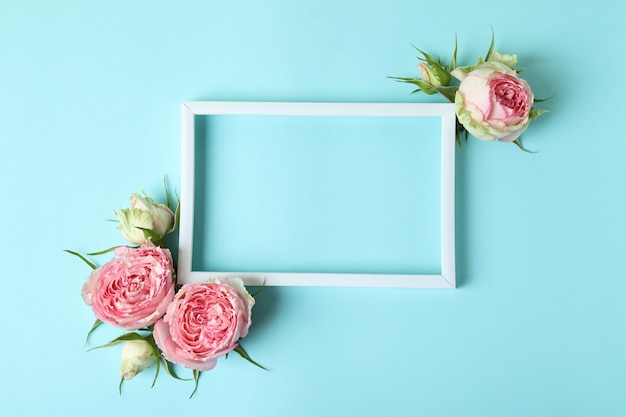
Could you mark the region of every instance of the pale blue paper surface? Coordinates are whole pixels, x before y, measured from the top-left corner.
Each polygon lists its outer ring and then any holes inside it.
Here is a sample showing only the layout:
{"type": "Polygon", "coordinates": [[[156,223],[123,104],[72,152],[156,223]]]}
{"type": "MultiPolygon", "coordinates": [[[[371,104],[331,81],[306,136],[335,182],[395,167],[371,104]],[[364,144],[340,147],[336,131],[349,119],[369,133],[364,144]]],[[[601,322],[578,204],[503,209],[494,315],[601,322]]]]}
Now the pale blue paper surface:
{"type": "MultiPolygon", "coordinates": [[[[536,0],[514,3],[479,1],[418,2],[406,0],[370,1],[126,1],[25,0],[0,4],[0,160],[2,237],[0,303],[0,416],[59,416],[73,417],[148,416],[372,417],[391,416],[468,417],[626,416],[624,389],[626,370],[626,262],[624,100],[625,3],[606,0],[588,3],[536,0]],[[457,290],[342,288],[265,288],[254,307],[252,331],[242,342],[248,352],[271,371],[261,371],[233,354],[202,376],[195,398],[187,400],[194,384],[173,380],[162,372],[152,390],[153,370],[139,375],[118,393],[120,347],[85,352],[84,339],[95,318],[80,297],[81,284],[91,269],[62,249],[90,252],[125,243],[115,228],[113,210],[127,205],[129,194],[143,190],[160,199],[165,175],[173,191],[180,186],[180,102],[191,100],[384,102],[441,101],[436,97],[410,93],[412,86],[395,83],[386,76],[419,77],[415,46],[448,62],[458,36],[458,63],[469,66],[488,49],[493,27],[498,51],[518,54],[519,65],[538,98],[555,97],[541,105],[552,111],[533,122],[521,138],[535,154],[522,153],[513,145],[482,142],[471,137],[457,156],[457,290]]],[[[101,329],[94,335],[91,346],[108,341],[121,332],[101,329]]],[[[355,189],[370,183],[350,182],[355,189]]],[[[232,169],[245,176],[243,165],[232,169]]]]}
{"type": "Polygon", "coordinates": [[[198,122],[194,248],[194,270],[233,271],[379,273],[435,273],[440,271],[440,173],[441,118],[224,116],[212,116],[198,122]]]}

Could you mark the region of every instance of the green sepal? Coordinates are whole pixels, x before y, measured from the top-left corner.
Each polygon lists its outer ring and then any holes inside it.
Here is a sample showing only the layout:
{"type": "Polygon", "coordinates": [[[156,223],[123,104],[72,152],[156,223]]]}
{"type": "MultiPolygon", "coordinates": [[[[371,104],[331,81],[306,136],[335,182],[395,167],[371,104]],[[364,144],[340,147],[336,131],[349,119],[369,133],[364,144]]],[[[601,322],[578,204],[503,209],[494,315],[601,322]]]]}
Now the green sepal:
{"type": "Polygon", "coordinates": [[[164,237],[164,236],[154,231],[155,230],[135,226],[135,227],[143,232],[144,236],[146,239],[150,239],[152,243],[156,246],[160,246],[161,243],[164,237]]]}
{"type": "MultiPolygon", "coordinates": [[[[161,355],[154,339],[153,334],[151,334],[145,337],[145,341],[148,342],[151,347],[153,355],[157,368],[157,375],[160,368],[160,365],[162,365],[168,375],[175,379],[183,381],[188,381],[189,379],[179,377],[175,372],[170,366],[171,364],[161,355]]],[[[155,380],[156,382],[156,375],[155,380]]]]}
{"type": "Polygon", "coordinates": [[[254,298],[262,292],[265,288],[266,281],[265,278],[260,288],[252,294],[250,295],[254,298]]]}
{"type": "Polygon", "coordinates": [[[387,77],[397,81],[417,85],[422,90],[416,90],[413,92],[422,91],[428,95],[432,95],[437,93],[432,85],[429,84],[420,79],[411,78],[395,77],[387,77]]]}
{"type": "Polygon", "coordinates": [[[456,86],[440,86],[434,88],[436,92],[437,92],[443,96],[449,101],[452,103],[456,102],[455,101],[456,93],[460,87],[456,86]]]}
{"type": "Polygon", "coordinates": [[[178,228],[180,221],[180,199],[179,195],[175,192],[176,198],[177,203],[175,208],[170,193],[169,188],[167,184],[166,178],[164,178],[164,183],[167,207],[174,213],[174,222],[170,230],[165,233],[168,234],[174,231],[178,228]]]}
{"type": "Polygon", "coordinates": [[[117,247],[118,249],[119,245],[117,245],[101,251],[89,253],[86,255],[93,256],[97,256],[105,254],[114,251],[117,247]]]}
{"type": "Polygon", "coordinates": [[[532,120],[536,118],[545,113],[548,113],[549,111],[550,110],[542,109],[534,109],[533,107],[529,113],[529,119],[532,120]]]}
{"type": "Polygon", "coordinates": [[[127,333],[122,335],[103,345],[97,346],[89,349],[88,352],[97,349],[115,346],[126,341],[133,340],[146,340],[141,335],[135,332],[130,332],[132,333],[127,333]]]}
{"type": "Polygon", "coordinates": [[[91,262],[86,258],[82,255],[77,252],[65,249],[67,250],[63,250],[68,253],[78,257],[81,259],[91,267],[91,268],[95,270],[97,267],[96,265],[91,262]]]}
{"type": "Polygon", "coordinates": [[[88,343],[91,336],[96,329],[103,323],[100,319],[96,319],[93,325],[89,331],[86,337],[85,344],[86,347],[88,343]]]}
{"type": "Polygon", "coordinates": [[[164,177],[164,185],[166,201],[166,204],[170,210],[174,211],[171,198],[170,195],[166,177],[164,177]]]}
{"type": "Polygon", "coordinates": [[[160,358],[162,362],[162,364],[167,374],[173,378],[177,380],[184,381],[188,381],[191,379],[187,378],[183,378],[177,375],[173,368],[172,369],[172,364],[161,356],[160,358]]]}
{"type": "Polygon", "coordinates": [[[534,101],[536,103],[544,102],[553,98],[556,94],[555,92],[554,95],[553,93],[550,97],[543,99],[539,99],[535,98],[534,101]]]}
{"type": "Polygon", "coordinates": [[[454,70],[456,67],[456,61],[458,46],[457,38],[457,34],[455,32],[455,43],[453,52],[450,64],[450,71],[454,70]]]}
{"type": "MultiPolygon", "coordinates": [[[[162,365],[168,375],[169,375],[175,379],[183,381],[188,381],[189,379],[180,378],[170,367],[171,364],[161,355],[154,338],[153,333],[151,333],[143,338],[149,345],[151,349],[152,357],[155,359],[156,373],[152,386],[154,386],[159,373],[160,367],[162,365]]],[[[145,330],[152,332],[154,326],[151,326],[145,330]]]]}
{"type": "Polygon", "coordinates": [[[155,385],[159,374],[160,368],[160,364],[161,356],[157,347],[153,336],[150,334],[142,339],[147,342],[150,347],[151,352],[151,356],[153,357],[155,364],[155,375],[151,387],[152,389],[155,385]]]}
{"type": "Polygon", "coordinates": [[[458,67],[454,69],[451,73],[452,77],[453,77],[460,81],[470,72],[486,61],[481,57],[479,57],[474,65],[458,67]]]}
{"type": "MultiPolygon", "coordinates": [[[[159,374],[160,366],[160,355],[153,338],[151,335],[144,337],[139,334],[135,332],[131,332],[120,336],[106,344],[95,347],[88,350],[89,351],[97,349],[115,346],[124,342],[128,341],[137,340],[141,340],[147,342],[150,347],[151,351],[151,356],[153,357],[155,364],[155,375],[151,387],[152,389],[155,385],[159,374]]],[[[121,396],[121,390],[124,378],[121,379],[119,386],[119,392],[121,396]]]]}
{"type": "Polygon", "coordinates": [[[174,224],[169,232],[173,232],[179,227],[180,223],[180,199],[179,194],[175,193],[177,201],[177,204],[176,209],[174,213],[175,214],[174,219],[174,224]]]}
{"type": "Polygon", "coordinates": [[[519,147],[522,151],[529,153],[538,153],[535,151],[531,151],[526,148],[522,145],[521,141],[519,138],[511,142],[513,143],[519,147]]]}
{"type": "Polygon", "coordinates": [[[461,123],[459,123],[457,118],[456,126],[456,130],[455,135],[457,146],[460,152],[462,153],[462,149],[461,134],[463,131],[465,142],[469,141],[468,140],[468,132],[461,123]]]}
{"type": "Polygon", "coordinates": [[[439,63],[441,62],[439,60],[428,54],[418,48],[414,46],[413,47],[423,55],[423,59],[418,57],[419,60],[425,61],[428,63],[440,64],[439,63]]]}
{"type": "Polygon", "coordinates": [[[251,363],[264,370],[269,371],[268,369],[251,359],[251,358],[243,348],[240,343],[234,350],[237,353],[244,359],[251,363]]]}
{"type": "MultiPolygon", "coordinates": [[[[416,49],[423,55],[423,59],[418,57],[419,60],[426,62],[427,71],[431,74],[437,78],[437,85],[449,85],[451,79],[451,75],[447,67],[442,64],[441,61],[423,51],[418,48],[414,47],[416,49]]],[[[424,82],[425,85],[429,86],[429,89],[433,89],[434,85],[424,82]]],[[[430,80],[431,82],[434,80],[430,80]]]]}
{"type": "Polygon", "coordinates": [[[488,61],[492,54],[493,54],[494,50],[495,41],[495,37],[494,32],[492,27],[492,33],[490,46],[488,51],[485,57],[485,61],[488,61]]]}
{"type": "Polygon", "coordinates": [[[193,377],[195,385],[193,390],[189,398],[190,399],[193,397],[196,392],[198,388],[198,384],[200,375],[201,372],[197,370],[193,370],[193,377]]]}

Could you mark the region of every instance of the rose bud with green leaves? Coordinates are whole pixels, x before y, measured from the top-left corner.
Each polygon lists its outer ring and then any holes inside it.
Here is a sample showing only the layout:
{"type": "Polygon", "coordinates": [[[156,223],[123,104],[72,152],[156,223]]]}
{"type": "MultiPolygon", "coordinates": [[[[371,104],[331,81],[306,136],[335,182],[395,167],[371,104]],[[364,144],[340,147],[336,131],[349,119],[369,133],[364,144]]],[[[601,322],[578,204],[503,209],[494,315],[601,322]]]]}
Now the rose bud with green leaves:
{"type": "Polygon", "coordinates": [[[456,42],[449,66],[443,66],[440,60],[418,49],[422,55],[418,65],[422,78],[418,79],[413,78],[389,77],[397,81],[413,84],[420,87],[412,93],[421,91],[427,94],[438,93],[454,104],[457,117],[456,140],[460,150],[461,145],[460,133],[464,131],[466,139],[469,133],[481,140],[512,142],[523,150],[527,151],[522,145],[519,138],[532,120],[549,111],[535,108],[534,104],[546,100],[537,100],[527,82],[519,77],[520,70],[515,69],[518,60],[516,54],[502,54],[494,49],[494,37],[492,33],[491,42],[485,58],[479,57],[473,65],[459,67],[456,62],[457,48],[456,42]],[[459,86],[451,79],[452,77],[459,81],[459,86]]]}
{"type": "MultiPolygon", "coordinates": [[[[431,87],[447,86],[450,83],[451,77],[450,73],[446,69],[436,62],[428,63],[421,62],[418,64],[418,68],[422,77],[422,81],[426,83],[431,87]]],[[[428,89],[432,91],[431,95],[437,92],[437,91],[431,88],[428,89]]]]}
{"type": "Polygon", "coordinates": [[[114,213],[121,223],[118,229],[129,242],[140,245],[144,243],[149,237],[155,245],[160,243],[165,235],[171,232],[175,229],[175,214],[167,205],[155,203],[156,202],[144,193],[144,198],[137,193],[133,193],[130,198],[130,208],[126,209],[121,209],[114,213]]]}
{"type": "Polygon", "coordinates": [[[128,380],[132,379],[139,373],[149,368],[155,364],[155,360],[152,346],[146,340],[128,340],[124,345],[122,349],[121,356],[120,375],[123,379],[128,380]]]}
{"type": "Polygon", "coordinates": [[[454,91],[457,87],[450,87],[450,83],[452,79],[451,71],[455,69],[456,65],[456,44],[452,58],[449,66],[442,64],[440,60],[431,55],[424,52],[417,48],[422,56],[417,58],[422,62],[418,63],[418,67],[422,79],[415,78],[389,77],[397,81],[412,84],[419,87],[415,92],[421,91],[429,95],[437,94],[441,94],[453,101],[454,91]]]}

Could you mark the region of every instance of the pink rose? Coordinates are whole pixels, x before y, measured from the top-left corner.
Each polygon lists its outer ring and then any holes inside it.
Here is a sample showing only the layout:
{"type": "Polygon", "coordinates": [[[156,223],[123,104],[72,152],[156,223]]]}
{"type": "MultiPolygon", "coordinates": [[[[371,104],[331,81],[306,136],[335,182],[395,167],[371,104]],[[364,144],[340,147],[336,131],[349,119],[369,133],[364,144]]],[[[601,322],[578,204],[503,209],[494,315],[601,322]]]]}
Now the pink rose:
{"type": "Polygon", "coordinates": [[[239,339],[247,336],[251,321],[251,310],[255,300],[246,290],[241,279],[235,277],[198,284],[187,284],[180,289],[167,309],[166,315],[155,324],[153,334],[156,343],[168,361],[194,370],[203,371],[213,369],[217,362],[217,358],[235,349],[239,339]]]}
{"type": "Polygon", "coordinates": [[[94,270],[83,286],[82,295],[85,302],[91,306],[97,318],[104,322],[126,330],[134,330],[148,326],[154,323],[163,316],[175,293],[175,285],[173,263],[169,250],[155,246],[150,241],[138,248],[122,247],[115,248],[116,257],[101,267],[94,270]]]}
{"type": "Polygon", "coordinates": [[[508,142],[515,141],[528,126],[530,122],[529,114],[533,106],[534,96],[527,82],[517,76],[517,72],[506,65],[499,62],[486,62],[479,65],[464,77],[456,94],[455,103],[458,120],[470,134],[480,139],[487,140],[498,140],[508,142]]]}

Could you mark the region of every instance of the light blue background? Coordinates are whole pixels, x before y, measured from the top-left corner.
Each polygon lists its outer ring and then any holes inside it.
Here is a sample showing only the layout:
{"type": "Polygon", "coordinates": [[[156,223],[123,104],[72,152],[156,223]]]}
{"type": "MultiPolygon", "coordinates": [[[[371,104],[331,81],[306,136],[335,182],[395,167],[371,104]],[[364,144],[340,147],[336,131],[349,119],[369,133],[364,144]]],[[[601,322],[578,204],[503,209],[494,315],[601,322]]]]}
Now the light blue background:
{"type": "MultiPolygon", "coordinates": [[[[221,416],[626,416],[626,338],[624,330],[626,283],[624,128],[623,50],[625,5],[606,0],[586,4],[561,1],[531,0],[518,4],[452,0],[446,3],[405,1],[146,1],[2,1],[0,8],[0,122],[2,197],[2,286],[0,290],[0,413],[4,416],[210,415],[221,416]],[[557,93],[546,105],[552,112],[534,122],[523,141],[538,154],[524,154],[511,145],[471,140],[457,156],[457,265],[460,284],[457,290],[403,290],[339,288],[270,288],[260,297],[246,349],[272,372],[261,371],[233,356],[202,376],[198,394],[188,401],[191,385],[162,376],[152,390],[150,372],[126,384],[121,398],[117,393],[119,349],[85,352],[82,340],[94,317],[78,295],[87,266],[61,251],[68,248],[86,252],[123,242],[108,220],[114,209],[125,205],[129,194],[142,188],[158,197],[165,174],[174,188],[180,185],[179,104],[183,100],[344,101],[405,102],[433,100],[385,77],[417,75],[414,45],[448,58],[457,32],[461,62],[471,62],[486,50],[493,26],[499,51],[519,54],[525,77],[540,98],[557,93]]],[[[105,330],[97,334],[98,341],[109,337],[105,330]]]]}
{"type": "Polygon", "coordinates": [[[349,273],[440,273],[441,117],[332,117],[212,116],[202,118],[196,128],[196,193],[194,223],[193,270],[208,271],[342,272],[349,273]]]}

